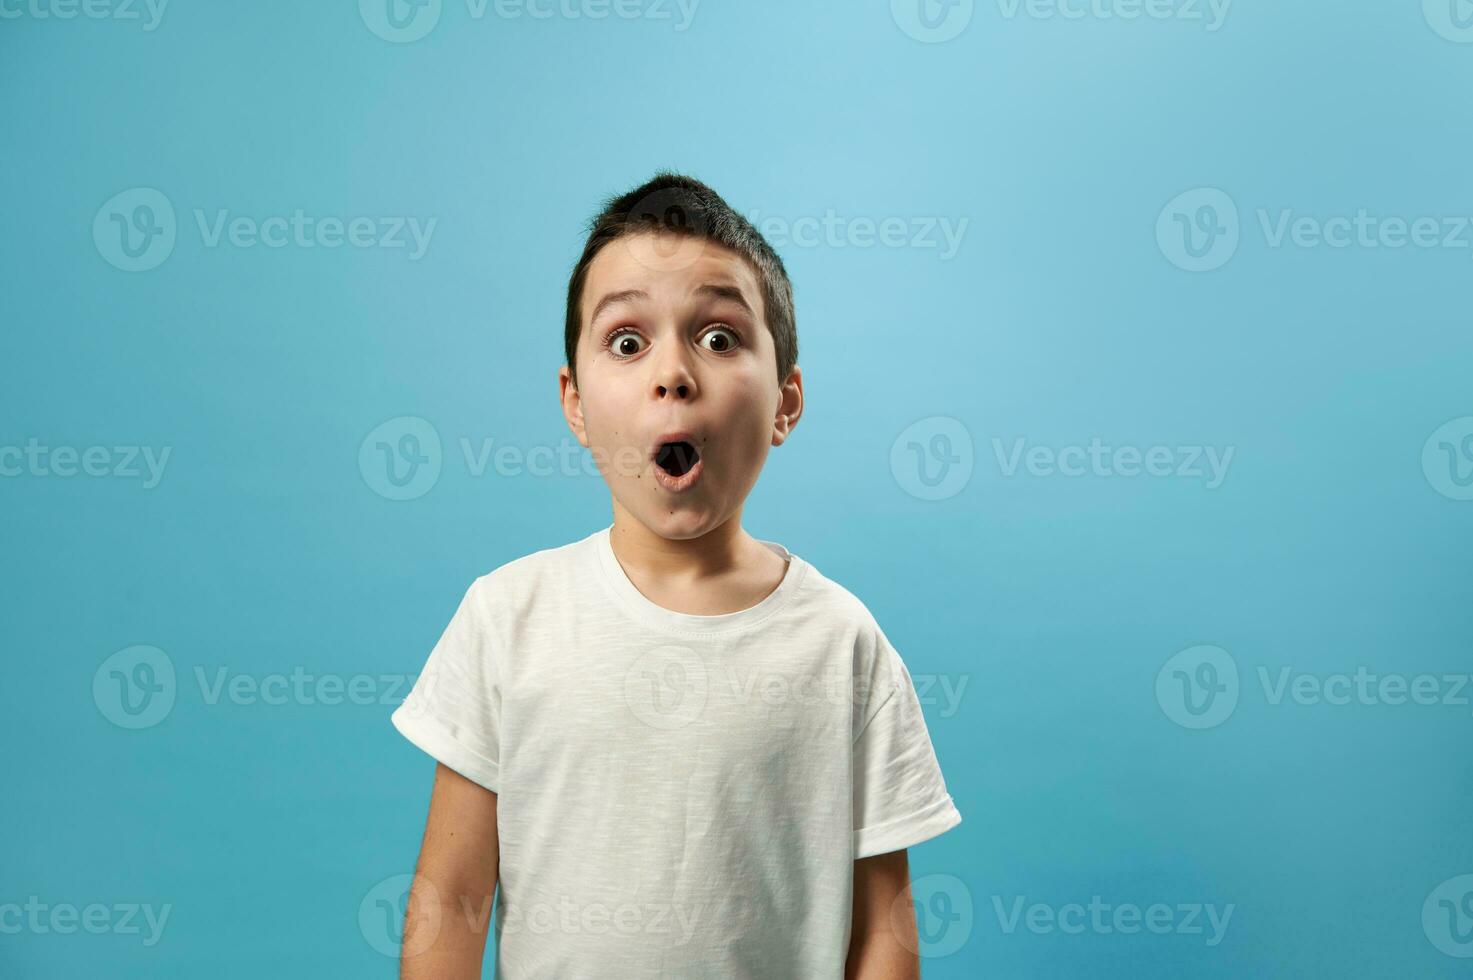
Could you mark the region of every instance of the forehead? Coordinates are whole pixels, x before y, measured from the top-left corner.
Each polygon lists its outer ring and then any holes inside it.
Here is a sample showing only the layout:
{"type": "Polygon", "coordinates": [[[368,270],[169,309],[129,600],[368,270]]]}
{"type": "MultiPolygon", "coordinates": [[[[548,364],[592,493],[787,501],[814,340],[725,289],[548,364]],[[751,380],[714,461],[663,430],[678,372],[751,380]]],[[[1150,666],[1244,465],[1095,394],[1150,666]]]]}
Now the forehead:
{"type": "Polygon", "coordinates": [[[740,290],[750,307],[759,314],[763,313],[762,297],[758,277],[750,262],[740,254],[712,240],[698,236],[641,232],[614,240],[600,250],[589,265],[581,304],[584,323],[588,322],[600,299],[608,293],[636,289],[646,292],[653,301],[678,301],[686,298],[702,285],[713,284],[731,285],[740,290]]]}

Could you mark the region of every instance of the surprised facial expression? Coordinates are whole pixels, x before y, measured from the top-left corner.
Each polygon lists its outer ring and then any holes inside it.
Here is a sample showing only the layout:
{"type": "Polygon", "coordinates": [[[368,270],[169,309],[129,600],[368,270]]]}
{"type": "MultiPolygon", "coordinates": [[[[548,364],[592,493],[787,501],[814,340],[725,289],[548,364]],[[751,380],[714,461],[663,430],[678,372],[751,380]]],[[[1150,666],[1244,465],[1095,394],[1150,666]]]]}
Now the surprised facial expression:
{"type": "Polygon", "coordinates": [[[582,327],[577,349],[578,386],[571,399],[565,386],[565,413],[583,445],[590,448],[616,503],[647,528],[669,539],[697,538],[737,514],[759,475],[770,447],[785,440],[790,423],[778,414],[784,398],[777,378],[775,345],[765,322],[759,277],[743,256],[710,240],[661,232],[639,232],[606,244],[588,266],[581,304],[582,327]]]}

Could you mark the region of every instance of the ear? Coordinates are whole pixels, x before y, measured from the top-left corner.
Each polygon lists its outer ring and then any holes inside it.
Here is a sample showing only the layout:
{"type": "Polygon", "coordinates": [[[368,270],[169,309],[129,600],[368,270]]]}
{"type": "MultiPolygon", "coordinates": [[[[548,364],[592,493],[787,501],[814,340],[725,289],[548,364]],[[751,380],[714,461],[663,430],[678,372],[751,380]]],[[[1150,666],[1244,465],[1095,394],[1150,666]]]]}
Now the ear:
{"type": "Polygon", "coordinates": [[[581,398],[573,381],[570,369],[566,364],[559,369],[560,398],[565,419],[570,429],[580,444],[586,449],[589,445],[581,405],[581,398]]]}
{"type": "Polygon", "coordinates": [[[804,402],[803,396],[801,368],[795,364],[786,380],[781,386],[779,403],[774,421],[772,445],[779,446],[785,441],[801,416],[804,402]]]}

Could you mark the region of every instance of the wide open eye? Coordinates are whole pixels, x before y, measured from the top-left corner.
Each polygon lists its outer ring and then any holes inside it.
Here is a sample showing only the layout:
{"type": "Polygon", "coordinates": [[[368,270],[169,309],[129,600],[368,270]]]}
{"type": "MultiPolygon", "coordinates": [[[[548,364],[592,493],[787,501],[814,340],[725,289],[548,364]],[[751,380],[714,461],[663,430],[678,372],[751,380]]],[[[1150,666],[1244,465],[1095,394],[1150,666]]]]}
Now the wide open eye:
{"type": "Polygon", "coordinates": [[[603,346],[617,357],[625,358],[633,356],[642,350],[642,339],[638,333],[626,327],[619,327],[605,337],[603,346]]]}
{"type": "Polygon", "coordinates": [[[716,346],[706,348],[715,353],[728,353],[740,345],[740,339],[734,331],[724,327],[718,327],[705,334],[702,338],[703,343],[709,340],[716,340],[716,346]]]}

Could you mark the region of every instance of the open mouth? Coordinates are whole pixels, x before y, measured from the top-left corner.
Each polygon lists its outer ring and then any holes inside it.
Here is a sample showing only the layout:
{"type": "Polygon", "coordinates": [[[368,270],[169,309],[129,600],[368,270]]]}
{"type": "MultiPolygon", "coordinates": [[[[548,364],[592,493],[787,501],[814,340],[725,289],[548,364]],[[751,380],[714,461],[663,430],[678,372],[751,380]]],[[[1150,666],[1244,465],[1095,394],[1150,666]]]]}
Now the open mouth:
{"type": "Polygon", "coordinates": [[[692,443],[685,441],[675,441],[661,444],[656,452],[654,461],[658,467],[670,476],[678,478],[683,476],[696,466],[700,459],[699,452],[692,443]]]}

